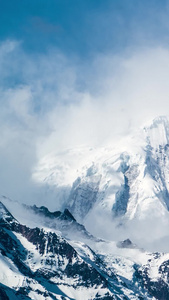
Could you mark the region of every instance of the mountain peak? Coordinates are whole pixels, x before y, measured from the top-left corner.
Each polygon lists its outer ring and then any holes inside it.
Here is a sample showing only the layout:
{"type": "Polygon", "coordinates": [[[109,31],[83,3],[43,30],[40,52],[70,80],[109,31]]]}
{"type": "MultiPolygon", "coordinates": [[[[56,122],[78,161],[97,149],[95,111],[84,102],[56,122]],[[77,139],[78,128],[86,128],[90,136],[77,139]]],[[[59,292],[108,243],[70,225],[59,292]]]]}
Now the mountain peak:
{"type": "Polygon", "coordinates": [[[169,117],[165,115],[160,115],[162,116],[159,116],[153,119],[153,123],[159,124],[157,123],[161,124],[159,123],[165,123],[163,124],[169,123],[169,117]]]}
{"type": "Polygon", "coordinates": [[[162,116],[155,118],[148,126],[144,127],[144,131],[146,134],[147,141],[150,146],[154,148],[158,148],[160,144],[160,146],[164,146],[169,143],[169,118],[166,116],[162,116]]]}
{"type": "Polygon", "coordinates": [[[1,223],[5,221],[5,222],[9,223],[13,223],[15,221],[16,223],[16,220],[12,215],[1,201],[0,202],[0,221],[1,223]]]}
{"type": "Polygon", "coordinates": [[[144,128],[151,128],[156,127],[160,124],[168,125],[169,123],[169,116],[165,115],[160,115],[162,116],[158,116],[150,120],[145,123],[144,128]]]}

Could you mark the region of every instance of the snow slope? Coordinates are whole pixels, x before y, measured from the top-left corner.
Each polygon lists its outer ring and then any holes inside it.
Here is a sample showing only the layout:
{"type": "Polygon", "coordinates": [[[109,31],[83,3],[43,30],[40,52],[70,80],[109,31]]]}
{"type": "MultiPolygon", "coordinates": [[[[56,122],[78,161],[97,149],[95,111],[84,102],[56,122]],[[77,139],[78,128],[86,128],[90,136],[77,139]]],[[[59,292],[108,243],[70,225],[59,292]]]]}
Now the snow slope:
{"type": "Polygon", "coordinates": [[[163,300],[168,299],[169,295],[169,285],[168,281],[169,271],[169,254],[157,253],[149,253],[139,248],[129,240],[118,242],[120,243],[106,241],[102,240],[88,239],[88,244],[78,240],[70,240],[66,241],[55,229],[35,228],[30,228],[19,223],[12,215],[3,204],[1,204],[0,231],[0,263],[1,267],[0,282],[0,299],[19,299],[26,300],[30,299],[65,300],[94,300],[98,299],[103,300],[123,300],[129,299],[138,300],[142,299],[147,300],[154,299],[163,300]]]}
{"type": "MultiPolygon", "coordinates": [[[[130,238],[135,242],[150,249],[161,247],[161,243],[156,241],[164,240],[168,236],[169,214],[168,210],[169,206],[169,121],[167,117],[159,117],[154,120],[132,135],[124,137],[115,144],[102,148],[79,147],[78,149],[68,150],[62,153],[49,155],[40,161],[33,174],[33,179],[45,186],[48,189],[52,188],[55,194],[56,202],[50,201],[47,204],[51,210],[60,209],[67,207],[79,222],[83,223],[88,230],[94,235],[111,240],[130,238]],[[65,190],[67,194],[63,196],[65,190]]],[[[169,244],[163,243],[164,249],[159,249],[166,251],[169,244]]]]}

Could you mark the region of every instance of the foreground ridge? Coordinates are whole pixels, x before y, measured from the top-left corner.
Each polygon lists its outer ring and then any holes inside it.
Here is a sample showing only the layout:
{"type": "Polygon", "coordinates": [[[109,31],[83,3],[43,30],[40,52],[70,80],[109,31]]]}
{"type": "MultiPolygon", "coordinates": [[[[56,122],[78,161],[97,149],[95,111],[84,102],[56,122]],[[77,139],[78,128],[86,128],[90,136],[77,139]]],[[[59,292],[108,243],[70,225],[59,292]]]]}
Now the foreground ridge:
{"type": "MultiPolygon", "coordinates": [[[[168,299],[169,295],[169,287],[168,283],[169,269],[169,254],[153,253],[148,253],[140,249],[129,240],[119,242],[117,246],[112,242],[108,242],[88,237],[88,241],[90,246],[81,241],[67,240],[60,235],[55,229],[43,228],[29,228],[28,226],[20,224],[12,215],[2,202],[0,204],[0,235],[1,233],[0,250],[1,274],[0,295],[2,299],[83,299],[87,300],[92,299],[100,299],[104,300],[115,299],[168,299]],[[134,257],[137,255],[141,258],[139,264],[134,257]],[[92,251],[91,244],[95,245],[92,251]],[[117,253],[113,254],[116,247],[117,253]]],[[[39,209],[48,212],[47,208],[39,209]]],[[[75,221],[72,215],[71,220],[75,221]]]]}

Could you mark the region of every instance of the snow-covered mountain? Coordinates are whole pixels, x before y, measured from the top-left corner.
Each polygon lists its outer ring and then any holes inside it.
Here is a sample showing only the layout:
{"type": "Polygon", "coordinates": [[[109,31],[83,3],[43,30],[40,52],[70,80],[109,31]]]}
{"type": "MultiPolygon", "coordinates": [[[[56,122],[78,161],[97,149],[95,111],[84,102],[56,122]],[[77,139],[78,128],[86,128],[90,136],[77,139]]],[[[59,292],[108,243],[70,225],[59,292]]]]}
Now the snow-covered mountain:
{"type": "Polygon", "coordinates": [[[32,178],[41,185],[46,187],[46,201],[32,205],[22,204],[2,196],[0,202],[0,299],[50,299],[99,300],[120,299],[154,299],[165,300],[169,299],[169,170],[169,119],[165,117],[159,117],[142,128],[135,133],[103,148],[81,147],[63,152],[50,154],[41,160],[34,171],[32,178]]]}
{"type": "Polygon", "coordinates": [[[50,224],[51,228],[45,227],[40,227],[31,228],[17,221],[5,206],[4,203],[8,203],[8,199],[3,197],[0,203],[0,263],[1,267],[0,278],[0,299],[26,299],[55,299],[94,300],[98,299],[102,300],[121,299],[169,299],[169,285],[168,281],[169,271],[168,265],[169,258],[169,254],[155,253],[149,253],[133,244],[129,239],[118,243],[101,240],[97,239],[92,236],[86,237],[87,244],[81,241],[83,235],[76,240],[65,239],[62,235],[62,231],[58,232],[62,228],[63,220],[69,224],[76,222],[72,215],[67,211],[63,213],[56,212],[52,213],[44,207],[42,208],[34,207],[32,208],[23,206],[23,210],[28,223],[27,213],[33,217],[40,215],[44,223],[50,218],[57,222],[50,224]]]}
{"type": "Polygon", "coordinates": [[[55,201],[48,201],[48,207],[53,210],[57,208],[63,209],[67,208],[81,224],[82,222],[90,232],[95,235],[112,240],[121,237],[121,239],[130,237],[135,242],[143,246],[161,248],[158,250],[166,250],[169,245],[167,241],[169,221],[169,121],[168,117],[159,117],[154,120],[136,132],[132,135],[122,138],[114,144],[101,149],[83,147],[76,149],[66,151],[62,153],[49,155],[40,161],[33,175],[34,180],[40,182],[53,192],[55,201]],[[166,239],[166,243],[163,243],[164,248],[158,243],[159,239],[166,239]]]}

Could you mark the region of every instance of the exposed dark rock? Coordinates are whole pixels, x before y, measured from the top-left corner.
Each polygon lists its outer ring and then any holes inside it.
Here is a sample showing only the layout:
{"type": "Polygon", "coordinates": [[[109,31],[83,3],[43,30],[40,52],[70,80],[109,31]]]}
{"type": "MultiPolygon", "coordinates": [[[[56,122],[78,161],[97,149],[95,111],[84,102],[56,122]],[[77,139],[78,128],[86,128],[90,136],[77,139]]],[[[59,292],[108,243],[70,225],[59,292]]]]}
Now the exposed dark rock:
{"type": "Polygon", "coordinates": [[[58,219],[63,220],[76,221],[75,219],[68,209],[65,209],[64,212],[58,211],[50,212],[47,207],[44,206],[38,207],[36,205],[32,206],[29,206],[25,205],[26,208],[29,209],[33,210],[33,212],[39,215],[47,217],[51,219],[58,219]]]}
{"type": "Polygon", "coordinates": [[[153,297],[155,297],[155,299],[161,300],[165,300],[169,299],[169,287],[167,283],[162,279],[164,278],[157,278],[157,280],[153,281],[149,276],[149,268],[148,266],[144,266],[144,267],[137,268],[134,275],[135,277],[140,283],[143,288],[147,289],[148,293],[153,297]]]}
{"type": "Polygon", "coordinates": [[[77,284],[77,285],[81,285],[82,281],[85,287],[90,287],[96,285],[102,285],[102,287],[107,287],[107,282],[103,276],[98,273],[95,269],[89,266],[84,262],[80,263],[82,264],[76,263],[74,265],[68,264],[65,270],[66,275],[69,277],[76,277],[78,273],[79,278],[77,284]]]}
{"type": "Polygon", "coordinates": [[[117,247],[120,248],[132,248],[130,249],[136,248],[136,245],[132,243],[130,239],[127,239],[123,241],[119,241],[117,244],[117,247]]]}
{"type": "Polygon", "coordinates": [[[0,288],[0,300],[10,300],[7,295],[5,291],[1,286],[0,288]]]}
{"type": "Polygon", "coordinates": [[[75,219],[68,209],[65,209],[63,215],[64,216],[69,219],[75,221],[77,221],[75,219]]]}
{"type": "Polygon", "coordinates": [[[128,182],[128,179],[126,175],[124,175],[124,183],[116,194],[115,197],[115,204],[113,206],[112,211],[113,209],[113,214],[115,217],[123,215],[126,213],[128,201],[129,199],[129,194],[130,190],[128,182]]]}

